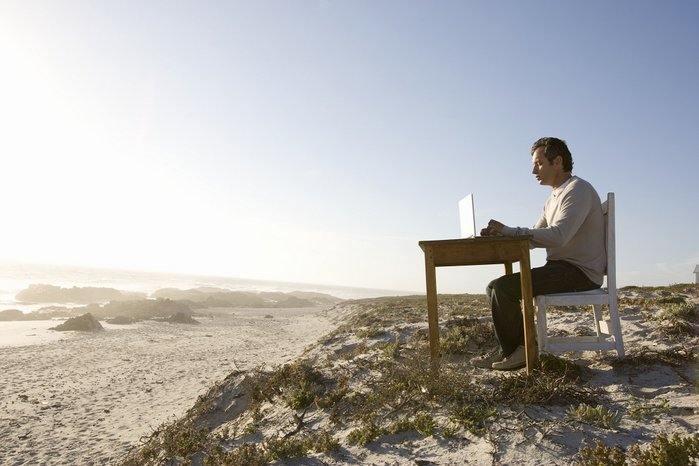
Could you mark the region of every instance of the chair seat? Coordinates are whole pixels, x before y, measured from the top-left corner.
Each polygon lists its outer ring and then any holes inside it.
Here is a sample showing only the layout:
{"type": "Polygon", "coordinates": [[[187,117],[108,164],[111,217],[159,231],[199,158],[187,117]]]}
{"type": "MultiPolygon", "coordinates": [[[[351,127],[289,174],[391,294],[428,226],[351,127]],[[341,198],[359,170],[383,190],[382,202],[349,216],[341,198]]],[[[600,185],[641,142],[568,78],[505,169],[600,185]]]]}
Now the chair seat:
{"type": "Polygon", "coordinates": [[[604,340],[604,338],[609,338],[609,335],[600,335],[600,337],[596,337],[592,336],[588,337],[549,337],[547,343],[547,351],[552,352],[570,352],[592,350],[596,351],[613,350],[617,349],[617,345],[616,341],[604,340]]]}
{"type": "Polygon", "coordinates": [[[543,295],[549,297],[570,296],[576,296],[583,295],[581,296],[600,295],[608,295],[607,291],[600,288],[578,292],[572,292],[554,293],[543,295]]]}
{"type": "Polygon", "coordinates": [[[607,291],[600,289],[591,290],[582,292],[563,293],[559,293],[544,295],[540,295],[536,297],[537,301],[547,305],[555,306],[597,304],[609,304],[610,295],[607,291]]]}

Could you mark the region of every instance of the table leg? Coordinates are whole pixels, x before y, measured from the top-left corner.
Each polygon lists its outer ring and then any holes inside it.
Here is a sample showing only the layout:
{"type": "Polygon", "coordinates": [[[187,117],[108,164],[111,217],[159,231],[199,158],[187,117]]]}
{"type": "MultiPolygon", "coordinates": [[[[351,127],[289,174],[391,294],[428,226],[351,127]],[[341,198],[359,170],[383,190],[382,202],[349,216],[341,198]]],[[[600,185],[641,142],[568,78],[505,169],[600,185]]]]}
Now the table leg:
{"type": "Polygon", "coordinates": [[[537,358],[536,336],[534,318],[532,283],[530,262],[528,245],[523,245],[520,260],[520,271],[523,311],[525,352],[526,358],[527,374],[531,374],[537,358]]]}
{"type": "Polygon", "coordinates": [[[427,298],[428,320],[428,334],[430,349],[431,364],[433,369],[438,369],[439,363],[439,337],[438,310],[436,283],[436,272],[433,255],[431,250],[426,250],[425,255],[426,289],[427,298]]]}

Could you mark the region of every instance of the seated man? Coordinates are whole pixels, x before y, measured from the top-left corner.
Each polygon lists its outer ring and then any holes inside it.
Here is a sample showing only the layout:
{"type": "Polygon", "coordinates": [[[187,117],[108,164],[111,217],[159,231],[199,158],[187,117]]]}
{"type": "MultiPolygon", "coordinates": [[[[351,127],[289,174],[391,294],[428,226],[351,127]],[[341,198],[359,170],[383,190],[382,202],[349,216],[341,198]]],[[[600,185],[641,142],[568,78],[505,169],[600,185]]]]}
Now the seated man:
{"type": "MultiPolygon", "coordinates": [[[[601,286],[605,272],[606,254],[604,239],[604,220],[599,196],[590,183],[572,174],[573,160],[565,141],[547,136],[536,141],[531,150],[533,167],[532,172],[541,186],[551,186],[553,190],[545,204],[543,214],[532,229],[506,226],[495,220],[490,220],[487,227],[480,232],[484,236],[505,236],[532,235],[531,246],[547,248],[547,261],[545,265],[531,270],[533,295],[591,290],[601,286]]],[[[491,306],[493,320],[499,349],[491,354],[471,360],[476,367],[504,370],[518,369],[525,366],[523,319],[520,302],[521,298],[520,277],[519,273],[503,276],[490,282],[486,290],[491,306]]]]}

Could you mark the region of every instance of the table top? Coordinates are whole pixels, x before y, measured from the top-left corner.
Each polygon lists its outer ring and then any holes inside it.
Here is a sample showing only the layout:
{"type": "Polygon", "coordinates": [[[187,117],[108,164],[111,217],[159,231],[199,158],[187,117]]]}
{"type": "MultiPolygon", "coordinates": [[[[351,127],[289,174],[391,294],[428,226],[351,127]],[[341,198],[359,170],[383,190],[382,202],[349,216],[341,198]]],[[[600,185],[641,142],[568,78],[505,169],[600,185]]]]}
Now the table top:
{"type": "Polygon", "coordinates": [[[489,236],[469,238],[420,241],[419,246],[434,262],[434,266],[484,265],[519,261],[523,254],[528,255],[530,235],[525,236],[489,236]]]}
{"type": "Polygon", "coordinates": [[[419,245],[439,245],[460,244],[496,242],[509,242],[516,241],[529,240],[533,237],[530,235],[521,235],[517,236],[478,236],[470,238],[440,239],[442,240],[427,240],[419,241],[419,245]]]}

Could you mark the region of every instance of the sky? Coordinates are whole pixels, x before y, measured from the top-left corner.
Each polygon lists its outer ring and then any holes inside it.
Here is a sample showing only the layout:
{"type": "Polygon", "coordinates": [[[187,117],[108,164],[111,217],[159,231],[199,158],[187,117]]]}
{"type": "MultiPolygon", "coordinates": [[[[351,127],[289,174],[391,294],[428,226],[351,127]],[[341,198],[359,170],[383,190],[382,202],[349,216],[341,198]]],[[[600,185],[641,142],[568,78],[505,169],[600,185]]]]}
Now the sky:
{"type": "MultiPolygon", "coordinates": [[[[458,200],[474,192],[477,227],[495,218],[510,226],[533,226],[551,189],[539,186],[531,174],[530,146],[541,136],[565,138],[574,156],[574,174],[591,182],[602,196],[615,191],[617,208],[617,279],[619,285],[664,285],[694,281],[693,269],[699,262],[699,160],[696,137],[699,124],[699,3],[695,1],[484,1],[344,0],[153,1],[0,0],[0,213],[0,262],[57,264],[208,275],[397,290],[425,293],[424,259],[417,242],[459,236],[458,200]]],[[[438,269],[439,293],[479,293],[505,269],[496,265],[438,269]]],[[[532,266],[543,265],[545,251],[533,250],[532,266]]]]}

